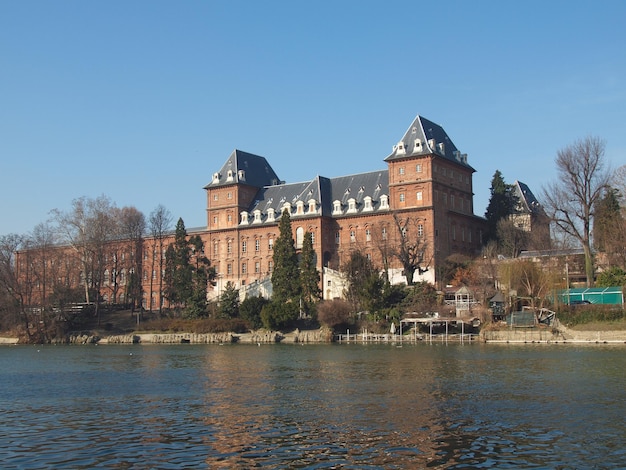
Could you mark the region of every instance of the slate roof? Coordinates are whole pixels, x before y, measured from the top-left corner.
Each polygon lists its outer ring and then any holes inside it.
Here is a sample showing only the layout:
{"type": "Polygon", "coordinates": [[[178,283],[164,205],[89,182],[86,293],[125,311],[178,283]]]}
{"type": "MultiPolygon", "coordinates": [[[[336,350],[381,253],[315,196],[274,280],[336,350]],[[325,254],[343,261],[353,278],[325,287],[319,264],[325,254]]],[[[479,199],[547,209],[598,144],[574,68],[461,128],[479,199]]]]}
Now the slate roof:
{"type": "Polygon", "coordinates": [[[512,186],[514,195],[518,198],[519,204],[517,210],[520,213],[543,215],[545,213],[541,205],[528,186],[521,182],[516,180],[512,186]]]}
{"type": "Polygon", "coordinates": [[[264,157],[256,155],[235,149],[228,158],[221,168],[218,173],[214,174],[212,181],[203,188],[205,189],[222,185],[240,183],[256,187],[260,187],[278,184],[282,183],[277,175],[264,157]],[[218,178],[214,178],[217,174],[218,178]]]}
{"type": "Polygon", "coordinates": [[[442,127],[423,117],[418,115],[408,129],[400,142],[394,146],[391,154],[384,159],[388,162],[397,159],[405,158],[411,156],[434,154],[476,171],[467,163],[467,155],[460,152],[442,127]]]}
{"type": "Polygon", "coordinates": [[[380,195],[388,195],[388,170],[383,170],[333,178],[317,176],[312,180],[304,182],[273,185],[260,188],[248,210],[249,214],[258,209],[265,215],[269,208],[273,208],[278,218],[284,204],[288,202],[295,208],[297,201],[303,201],[307,207],[309,200],[314,199],[321,210],[321,216],[332,216],[333,206],[334,201],[341,201],[343,209],[347,206],[349,199],[354,198],[356,203],[356,212],[360,213],[364,207],[364,199],[368,196],[372,198],[372,211],[380,209],[380,195]]]}
{"type": "MultiPolygon", "coordinates": [[[[315,200],[317,209],[316,216],[340,217],[357,215],[364,210],[366,197],[371,197],[371,207],[366,210],[375,212],[381,209],[381,195],[389,195],[389,175],[387,169],[332,178],[317,176],[309,181],[288,184],[280,180],[265,158],[235,149],[205,189],[236,183],[246,184],[259,189],[247,212],[251,214],[258,209],[265,216],[269,208],[274,209],[277,219],[284,204],[289,202],[294,210],[298,201],[304,202],[306,216],[309,200],[315,200]],[[355,209],[350,211],[345,210],[351,198],[355,200],[355,209]],[[341,202],[341,212],[333,212],[335,200],[341,202]]],[[[400,142],[394,146],[392,154],[385,158],[386,162],[396,159],[423,154],[435,154],[473,170],[467,163],[467,156],[460,153],[442,127],[418,115],[409,128],[400,142]]]]}

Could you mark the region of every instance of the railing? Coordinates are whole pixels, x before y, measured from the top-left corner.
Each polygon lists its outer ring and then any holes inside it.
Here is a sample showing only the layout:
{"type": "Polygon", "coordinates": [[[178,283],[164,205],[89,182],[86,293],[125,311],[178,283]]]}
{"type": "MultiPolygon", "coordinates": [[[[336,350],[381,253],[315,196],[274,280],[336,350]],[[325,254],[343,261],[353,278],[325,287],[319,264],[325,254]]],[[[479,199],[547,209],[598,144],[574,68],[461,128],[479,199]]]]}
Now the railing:
{"type": "Polygon", "coordinates": [[[422,341],[433,342],[439,341],[442,342],[454,341],[461,342],[472,342],[477,340],[480,335],[473,333],[449,334],[448,333],[432,334],[411,334],[401,335],[397,334],[353,333],[349,333],[343,334],[334,334],[335,341],[341,343],[405,343],[414,343],[422,341]]]}

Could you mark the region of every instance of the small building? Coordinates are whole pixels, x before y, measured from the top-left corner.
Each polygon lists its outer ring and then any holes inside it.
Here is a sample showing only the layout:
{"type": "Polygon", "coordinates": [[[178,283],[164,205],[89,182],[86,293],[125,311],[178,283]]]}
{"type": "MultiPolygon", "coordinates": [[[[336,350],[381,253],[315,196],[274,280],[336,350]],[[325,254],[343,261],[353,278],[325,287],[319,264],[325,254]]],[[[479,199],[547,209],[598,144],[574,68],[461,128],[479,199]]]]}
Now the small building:
{"type": "Polygon", "coordinates": [[[505,305],[506,303],[505,298],[502,292],[498,291],[489,301],[489,307],[492,313],[492,319],[494,322],[503,320],[505,316],[505,305]]]}
{"type": "Polygon", "coordinates": [[[559,291],[557,295],[560,302],[567,305],[572,305],[586,303],[593,304],[616,305],[624,305],[624,295],[622,287],[618,286],[617,287],[595,288],[572,288],[559,291]]]}

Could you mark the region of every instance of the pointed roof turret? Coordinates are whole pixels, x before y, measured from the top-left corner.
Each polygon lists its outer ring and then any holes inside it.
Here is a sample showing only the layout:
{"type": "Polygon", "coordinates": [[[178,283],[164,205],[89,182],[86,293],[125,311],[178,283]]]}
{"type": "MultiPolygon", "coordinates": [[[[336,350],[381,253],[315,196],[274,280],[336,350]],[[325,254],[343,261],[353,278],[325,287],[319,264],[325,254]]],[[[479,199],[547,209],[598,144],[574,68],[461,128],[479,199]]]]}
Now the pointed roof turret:
{"type": "Polygon", "coordinates": [[[513,183],[513,192],[518,200],[518,206],[516,209],[518,213],[523,213],[544,215],[545,211],[535,196],[527,185],[517,180],[513,183]]]}
{"type": "Polygon", "coordinates": [[[392,153],[384,159],[387,162],[412,156],[435,154],[468,168],[473,169],[467,162],[467,154],[462,154],[457,148],[442,127],[423,117],[418,115],[406,132],[400,142],[393,146],[392,153]]]}
{"type": "Polygon", "coordinates": [[[264,157],[252,154],[235,149],[231,154],[218,172],[214,173],[211,182],[203,188],[206,189],[222,185],[241,183],[260,188],[266,186],[270,186],[282,183],[277,175],[264,157]]]}

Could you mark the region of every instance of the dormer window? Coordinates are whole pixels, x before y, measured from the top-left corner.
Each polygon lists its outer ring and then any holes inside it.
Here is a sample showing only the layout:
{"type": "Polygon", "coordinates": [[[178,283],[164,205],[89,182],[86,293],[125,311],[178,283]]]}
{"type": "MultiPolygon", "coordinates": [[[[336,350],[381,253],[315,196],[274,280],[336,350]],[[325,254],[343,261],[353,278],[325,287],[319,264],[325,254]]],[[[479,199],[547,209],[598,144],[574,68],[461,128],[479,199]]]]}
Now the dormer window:
{"type": "Polygon", "coordinates": [[[232,170],[228,170],[227,175],[227,181],[233,181],[233,172],[232,170]]]}
{"type": "Polygon", "coordinates": [[[246,225],[250,222],[248,221],[249,215],[249,214],[247,211],[243,211],[240,213],[241,219],[240,225],[246,225]]]}
{"type": "Polygon", "coordinates": [[[244,181],[246,180],[245,175],[245,171],[243,170],[238,170],[238,178],[240,181],[244,181]]]}
{"type": "Polygon", "coordinates": [[[267,221],[270,222],[274,222],[275,220],[275,209],[271,208],[268,208],[267,211],[267,221]]]}
{"type": "Polygon", "coordinates": [[[388,196],[386,195],[381,195],[380,200],[380,208],[381,210],[385,209],[389,209],[388,198],[388,196]]]}
{"type": "Polygon", "coordinates": [[[315,214],[317,211],[317,204],[315,199],[310,199],[308,202],[308,213],[311,214],[315,214]]]}
{"type": "Polygon", "coordinates": [[[372,199],[370,196],[366,196],[363,201],[364,204],[363,211],[371,211],[373,210],[372,199]]]}
{"type": "Polygon", "coordinates": [[[296,206],[296,215],[303,215],[304,213],[304,201],[297,201],[296,206]]]}
{"type": "Polygon", "coordinates": [[[281,215],[284,211],[287,211],[291,216],[292,208],[291,203],[287,202],[285,202],[282,207],[281,211],[281,215]]]}
{"type": "Polygon", "coordinates": [[[337,200],[336,199],[333,203],[333,215],[339,215],[342,213],[341,206],[341,201],[337,200]]]}
{"type": "Polygon", "coordinates": [[[253,212],[254,216],[253,223],[257,224],[262,222],[261,213],[262,212],[258,209],[253,212]]]}
{"type": "Polygon", "coordinates": [[[213,181],[211,181],[215,184],[219,183],[220,176],[221,175],[217,172],[213,174],[213,181]]]}
{"type": "Polygon", "coordinates": [[[406,150],[403,142],[399,142],[396,147],[396,152],[398,155],[402,155],[406,154],[406,150]]]}
{"type": "Polygon", "coordinates": [[[350,198],[347,202],[348,202],[348,206],[347,213],[355,213],[357,212],[357,208],[356,201],[354,198],[350,198]]]}

